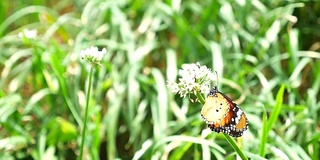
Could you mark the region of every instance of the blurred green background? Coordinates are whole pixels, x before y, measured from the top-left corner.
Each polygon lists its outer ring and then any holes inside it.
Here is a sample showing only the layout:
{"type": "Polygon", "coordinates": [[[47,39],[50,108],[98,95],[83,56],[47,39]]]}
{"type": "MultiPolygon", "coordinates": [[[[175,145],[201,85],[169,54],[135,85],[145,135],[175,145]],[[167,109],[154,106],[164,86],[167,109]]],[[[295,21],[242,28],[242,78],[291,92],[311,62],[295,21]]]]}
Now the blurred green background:
{"type": "Polygon", "coordinates": [[[236,159],[236,154],[221,134],[210,132],[200,116],[201,103],[191,103],[188,98],[182,98],[170,92],[166,86],[166,81],[179,79],[178,71],[182,64],[197,62],[219,72],[219,90],[234,99],[246,114],[250,123],[249,129],[237,143],[249,159],[320,159],[320,105],[319,101],[320,75],[320,1],[303,0],[299,1],[291,0],[216,0],[162,0],[76,0],[52,1],[46,0],[8,1],[2,0],[0,6],[0,159],[76,159],[79,155],[80,133],[83,123],[85,101],[89,67],[79,56],[81,50],[91,46],[105,47],[108,51],[102,62],[102,66],[94,72],[94,79],[89,111],[89,119],[84,154],[87,159],[236,159]],[[36,37],[20,36],[24,29],[37,31],[36,37]]]}

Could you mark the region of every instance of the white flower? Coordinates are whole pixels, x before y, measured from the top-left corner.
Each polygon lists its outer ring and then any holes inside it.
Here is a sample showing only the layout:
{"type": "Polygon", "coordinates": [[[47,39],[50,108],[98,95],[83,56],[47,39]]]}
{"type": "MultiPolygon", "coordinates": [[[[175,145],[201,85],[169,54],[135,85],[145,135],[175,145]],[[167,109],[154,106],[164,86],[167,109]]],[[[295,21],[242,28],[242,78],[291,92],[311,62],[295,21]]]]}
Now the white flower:
{"type": "Polygon", "coordinates": [[[35,29],[31,30],[25,29],[17,35],[21,38],[23,38],[24,37],[30,39],[35,39],[37,36],[37,30],[35,29]]]}
{"type": "Polygon", "coordinates": [[[100,61],[101,61],[104,55],[104,53],[105,55],[107,51],[104,47],[102,50],[103,51],[99,51],[97,47],[92,47],[94,46],[90,47],[86,49],[81,51],[80,54],[81,58],[86,60],[92,64],[96,64],[100,65],[100,61]]]}
{"type": "Polygon", "coordinates": [[[168,81],[167,86],[173,93],[178,93],[179,91],[179,87],[177,83],[173,82],[169,82],[168,81]]]}
{"type": "Polygon", "coordinates": [[[208,70],[206,66],[200,66],[199,70],[196,74],[196,78],[198,79],[207,75],[209,71],[210,74],[211,72],[209,69],[208,70]]]}
{"type": "Polygon", "coordinates": [[[208,94],[210,90],[210,86],[208,82],[207,84],[202,84],[200,88],[201,92],[201,93],[208,94]]]}
{"type": "Polygon", "coordinates": [[[179,82],[178,83],[174,82],[168,82],[166,87],[170,88],[171,91],[176,94],[180,94],[181,97],[186,97],[187,94],[196,94],[200,92],[201,93],[207,94],[209,92],[210,88],[210,82],[215,80],[214,79],[214,74],[206,66],[202,66],[198,63],[194,63],[190,64],[183,64],[181,69],[179,71],[181,78],[179,78],[179,82]]]}

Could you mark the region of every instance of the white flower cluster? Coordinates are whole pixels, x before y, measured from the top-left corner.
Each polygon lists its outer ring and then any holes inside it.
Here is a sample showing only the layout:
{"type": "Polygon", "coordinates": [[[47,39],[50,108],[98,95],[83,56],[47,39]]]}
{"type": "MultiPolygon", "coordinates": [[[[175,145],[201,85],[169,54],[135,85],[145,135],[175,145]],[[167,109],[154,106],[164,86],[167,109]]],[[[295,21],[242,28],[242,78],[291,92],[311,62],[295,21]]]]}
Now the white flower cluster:
{"type": "Polygon", "coordinates": [[[207,66],[202,66],[198,63],[194,63],[190,64],[186,64],[182,65],[182,69],[179,70],[179,75],[180,73],[181,78],[179,78],[179,83],[173,82],[167,82],[167,86],[173,93],[180,94],[180,97],[186,97],[187,94],[196,94],[199,92],[207,94],[210,90],[210,82],[215,80],[215,77],[211,70],[206,67],[207,66]]]}
{"type": "Polygon", "coordinates": [[[107,51],[104,47],[102,50],[103,51],[99,51],[97,47],[92,47],[94,46],[90,47],[86,49],[81,51],[80,54],[81,58],[86,60],[92,64],[96,64],[100,65],[100,61],[101,61],[104,55],[104,53],[105,55],[107,51]]]}
{"type": "Polygon", "coordinates": [[[31,30],[25,29],[17,35],[21,38],[23,38],[24,37],[30,39],[35,39],[37,36],[37,30],[35,29],[31,30]]]}

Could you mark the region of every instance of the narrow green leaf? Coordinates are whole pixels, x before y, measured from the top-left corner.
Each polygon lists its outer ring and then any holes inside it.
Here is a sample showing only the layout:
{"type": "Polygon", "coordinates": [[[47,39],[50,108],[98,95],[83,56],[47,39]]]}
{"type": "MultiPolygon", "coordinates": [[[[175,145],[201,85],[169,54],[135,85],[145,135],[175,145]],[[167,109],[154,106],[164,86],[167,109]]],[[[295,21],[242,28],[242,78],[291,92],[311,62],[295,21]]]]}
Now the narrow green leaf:
{"type": "Polygon", "coordinates": [[[281,111],[281,109],[283,102],[283,97],[285,89],[285,85],[282,85],[279,90],[276,96],[276,103],[272,112],[269,119],[267,127],[268,129],[268,133],[272,128],[274,124],[275,124],[278,119],[279,115],[281,111]]]}
{"type": "Polygon", "coordinates": [[[265,155],[265,147],[267,142],[268,132],[267,114],[265,109],[263,106],[263,114],[262,118],[263,118],[262,130],[260,143],[259,150],[259,155],[262,157],[266,156],[265,155]]]}
{"type": "Polygon", "coordinates": [[[238,146],[234,140],[234,139],[229,136],[230,135],[224,134],[223,134],[224,136],[231,146],[241,158],[243,160],[248,160],[248,159],[242,151],[238,146]]]}
{"type": "Polygon", "coordinates": [[[49,89],[47,88],[46,88],[39,90],[39,91],[32,95],[24,109],[23,114],[28,114],[36,104],[37,103],[43,98],[51,93],[49,89]]]}

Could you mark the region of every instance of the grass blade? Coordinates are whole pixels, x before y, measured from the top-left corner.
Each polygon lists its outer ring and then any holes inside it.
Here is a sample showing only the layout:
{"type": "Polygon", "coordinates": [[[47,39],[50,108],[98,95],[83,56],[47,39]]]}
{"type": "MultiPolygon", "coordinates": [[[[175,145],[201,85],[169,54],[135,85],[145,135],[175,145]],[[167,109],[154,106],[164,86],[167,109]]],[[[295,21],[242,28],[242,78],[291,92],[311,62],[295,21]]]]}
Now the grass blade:
{"type": "Polygon", "coordinates": [[[281,111],[281,109],[283,102],[283,97],[285,89],[285,87],[286,86],[282,85],[279,90],[276,96],[276,103],[272,112],[269,119],[267,127],[268,131],[269,132],[272,128],[278,119],[279,115],[281,111]]]}

